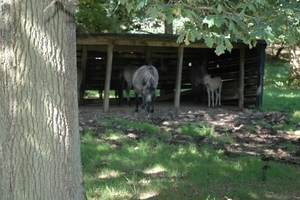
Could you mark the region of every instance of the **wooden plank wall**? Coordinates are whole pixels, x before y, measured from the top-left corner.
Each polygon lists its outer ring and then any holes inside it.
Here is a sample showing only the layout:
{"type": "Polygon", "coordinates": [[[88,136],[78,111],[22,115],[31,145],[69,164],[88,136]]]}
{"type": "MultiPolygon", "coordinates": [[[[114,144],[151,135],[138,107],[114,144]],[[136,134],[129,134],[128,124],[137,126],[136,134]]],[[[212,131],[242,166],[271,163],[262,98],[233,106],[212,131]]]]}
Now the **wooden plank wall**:
{"type": "MultiPolygon", "coordinates": [[[[147,60],[147,51],[153,64],[159,69],[162,63],[168,67],[168,72],[159,71],[160,77],[158,88],[162,90],[160,98],[165,100],[174,101],[171,94],[175,94],[174,93],[178,55],[178,47],[158,47],[136,46],[120,46],[115,45],[113,48],[113,65],[110,89],[113,90],[118,88],[117,81],[119,71],[125,66],[130,64],[140,66],[146,64],[147,60]],[[163,98],[164,95],[172,98],[163,98]]],[[[223,105],[238,105],[239,93],[239,76],[240,54],[240,49],[233,49],[231,53],[227,53],[219,56],[216,56],[213,49],[194,48],[184,48],[182,79],[182,89],[191,89],[190,78],[190,65],[194,62],[206,58],[208,65],[208,73],[212,76],[219,76],[223,79],[222,102],[223,105]]],[[[107,50],[107,45],[95,45],[87,47],[86,75],[85,84],[85,90],[102,90],[104,86],[105,78],[107,50]]],[[[244,103],[245,107],[255,107],[257,98],[257,90],[259,77],[259,52],[256,48],[250,49],[246,48],[245,55],[245,68],[244,103]]],[[[81,68],[82,45],[77,45],[77,67],[81,68]]],[[[181,101],[192,101],[193,97],[192,92],[185,92],[186,96],[181,95],[181,101]]],[[[207,100],[207,95],[205,91],[203,94],[203,101],[207,100]]]]}

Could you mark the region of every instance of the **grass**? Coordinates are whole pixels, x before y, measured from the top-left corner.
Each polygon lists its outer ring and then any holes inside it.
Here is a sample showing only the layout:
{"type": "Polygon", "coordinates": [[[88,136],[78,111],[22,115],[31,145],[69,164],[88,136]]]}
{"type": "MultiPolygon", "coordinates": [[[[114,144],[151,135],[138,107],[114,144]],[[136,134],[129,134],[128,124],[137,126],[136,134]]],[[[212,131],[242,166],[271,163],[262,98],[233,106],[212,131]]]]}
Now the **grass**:
{"type": "MultiPolygon", "coordinates": [[[[259,157],[247,157],[229,158],[225,156],[223,150],[217,149],[207,144],[199,146],[191,142],[183,145],[168,144],[159,139],[160,132],[155,134],[152,132],[157,127],[147,124],[137,126],[132,122],[125,124],[123,120],[113,119],[107,123],[108,130],[111,122],[119,127],[117,132],[109,131],[110,134],[104,134],[96,137],[93,131],[87,130],[81,137],[82,144],[81,147],[85,184],[88,199],[151,199],[225,199],[225,196],[234,199],[293,199],[293,197],[299,197],[300,193],[298,186],[300,182],[299,176],[300,172],[299,168],[271,161],[267,163],[270,168],[266,171],[262,170],[266,164],[259,157]],[[146,136],[138,140],[132,140],[126,139],[126,134],[122,131],[129,127],[134,130],[143,129],[146,136]],[[120,145],[117,147],[111,144],[111,139],[120,145]],[[263,180],[264,175],[266,179],[263,180]]],[[[192,126],[183,126],[181,134],[185,134],[208,136],[212,141],[216,141],[211,128],[192,126]]],[[[286,144],[286,148],[296,148],[291,144],[286,144]]]]}
{"type": "MultiPolygon", "coordinates": [[[[177,134],[187,137],[205,137],[209,140],[203,145],[198,145],[192,141],[181,144],[176,144],[165,142],[172,137],[173,132],[160,130],[152,124],[115,118],[111,118],[104,121],[99,121],[97,126],[105,128],[102,134],[96,133],[94,129],[85,128],[81,136],[81,152],[86,193],[89,200],[152,199],[177,199],[188,200],[192,199],[207,200],[232,199],[237,200],[249,199],[284,200],[300,198],[300,169],[294,166],[272,161],[266,163],[258,157],[251,156],[231,157],[226,156],[224,151],[208,144],[213,142],[222,143],[232,143],[236,142],[230,137],[230,131],[222,136],[215,136],[214,128],[209,126],[182,125],[177,134]],[[138,135],[137,139],[127,137],[130,133],[138,135]]],[[[294,129],[293,125],[300,122],[300,95],[298,90],[287,87],[288,65],[283,62],[267,63],[265,73],[265,87],[262,111],[278,111],[287,113],[291,123],[280,127],[273,127],[280,129],[294,129]]],[[[295,151],[300,147],[294,144],[284,143],[282,148],[286,148],[291,151],[295,151]]],[[[272,126],[262,121],[256,123],[263,127],[272,126]]],[[[252,131],[253,127],[249,126],[245,130],[252,131]]]]}
{"type": "Polygon", "coordinates": [[[265,83],[263,99],[263,105],[261,110],[266,111],[277,111],[287,113],[291,124],[285,125],[280,129],[287,129],[293,132],[295,130],[294,125],[300,122],[300,93],[298,88],[293,88],[288,86],[289,71],[290,71],[289,67],[289,63],[286,61],[277,61],[273,62],[267,62],[265,66],[265,83]]]}

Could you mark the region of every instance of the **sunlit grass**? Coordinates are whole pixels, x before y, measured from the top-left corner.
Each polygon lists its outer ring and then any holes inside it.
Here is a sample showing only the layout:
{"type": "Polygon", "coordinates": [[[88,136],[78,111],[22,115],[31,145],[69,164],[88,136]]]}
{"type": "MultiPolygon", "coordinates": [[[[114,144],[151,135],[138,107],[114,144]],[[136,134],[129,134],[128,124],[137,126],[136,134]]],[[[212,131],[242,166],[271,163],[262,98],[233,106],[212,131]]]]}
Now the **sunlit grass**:
{"type": "Polygon", "coordinates": [[[285,61],[274,61],[270,62],[266,62],[265,65],[265,72],[264,76],[265,78],[264,80],[265,86],[270,86],[283,87],[287,86],[290,70],[289,62],[285,61]]]}
{"type": "MultiPolygon", "coordinates": [[[[160,199],[224,199],[224,196],[234,199],[290,199],[294,196],[300,195],[300,191],[298,187],[300,180],[297,178],[300,174],[299,168],[274,162],[267,163],[271,168],[267,172],[267,181],[262,181],[264,162],[256,157],[247,157],[229,158],[225,156],[223,149],[216,149],[208,144],[199,146],[191,142],[181,145],[168,144],[149,134],[145,137],[137,141],[121,140],[120,148],[115,148],[104,141],[111,139],[114,134],[113,131],[95,138],[90,130],[89,132],[81,136],[82,143],[81,147],[84,176],[87,195],[89,199],[145,199],[149,198],[160,199]]],[[[218,138],[212,137],[200,127],[195,126],[193,127],[183,128],[184,133],[188,135],[188,131],[194,132],[190,136],[205,135],[213,141],[218,138]]],[[[291,144],[285,144],[287,148],[292,149],[295,147],[291,144]]]]}
{"type": "Polygon", "coordinates": [[[270,62],[266,63],[265,68],[265,84],[263,98],[263,105],[261,110],[266,111],[277,111],[282,112],[287,114],[288,118],[291,123],[289,124],[284,124],[273,127],[275,129],[287,130],[291,132],[295,131],[294,125],[300,122],[300,117],[300,93],[299,89],[288,86],[288,81],[290,70],[289,66],[289,62],[285,61],[278,61],[274,62],[270,62]]]}
{"type": "Polygon", "coordinates": [[[268,110],[286,112],[295,112],[300,111],[300,103],[299,99],[300,97],[300,93],[299,89],[291,89],[286,88],[284,89],[272,86],[266,86],[265,89],[263,99],[263,108],[264,110],[268,110]]]}
{"type": "Polygon", "coordinates": [[[290,117],[291,122],[295,124],[300,123],[300,108],[299,110],[295,110],[295,111],[289,114],[289,119],[290,117]]]}
{"type": "Polygon", "coordinates": [[[208,126],[204,126],[188,125],[183,125],[181,128],[181,132],[183,135],[198,136],[204,136],[213,137],[214,133],[213,133],[214,131],[212,127],[208,126]]]}

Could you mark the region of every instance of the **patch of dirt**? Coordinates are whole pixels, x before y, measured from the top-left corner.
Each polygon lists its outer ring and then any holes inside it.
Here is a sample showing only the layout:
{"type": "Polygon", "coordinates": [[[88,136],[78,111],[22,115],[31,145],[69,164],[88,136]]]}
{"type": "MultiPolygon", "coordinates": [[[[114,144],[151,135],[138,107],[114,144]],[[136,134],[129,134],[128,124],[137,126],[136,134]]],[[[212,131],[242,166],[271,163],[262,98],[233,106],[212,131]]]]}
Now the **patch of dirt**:
{"type": "MultiPolygon", "coordinates": [[[[162,130],[169,131],[173,133],[171,138],[163,138],[157,132],[156,136],[164,142],[172,144],[184,144],[192,141],[198,145],[209,144],[219,149],[224,149],[226,155],[230,157],[249,155],[260,156],[262,160],[266,161],[273,160],[300,166],[300,135],[291,134],[287,131],[279,131],[272,128],[274,125],[289,124],[287,117],[284,113],[274,112],[261,112],[248,109],[240,110],[236,107],[230,106],[225,106],[212,108],[208,108],[204,105],[188,104],[181,104],[180,109],[176,110],[172,103],[166,103],[158,102],[156,104],[155,113],[150,116],[143,109],[138,113],[134,113],[134,107],[125,106],[119,107],[116,105],[110,105],[110,111],[104,114],[102,106],[96,105],[83,106],[79,107],[79,111],[80,132],[84,127],[88,127],[94,130],[98,134],[103,133],[106,125],[100,122],[112,117],[123,118],[130,120],[134,120],[153,123],[162,130]],[[224,143],[212,142],[207,138],[203,136],[186,136],[179,133],[179,127],[185,124],[194,124],[200,126],[210,125],[214,127],[215,135],[220,136],[230,136],[237,142],[233,143],[224,143]],[[289,148],[292,145],[297,147],[297,150],[289,148]]],[[[143,131],[131,130],[127,130],[126,135],[129,140],[138,140],[148,135],[143,131]]],[[[122,145],[115,141],[106,141],[117,149],[122,145]]],[[[300,130],[300,122],[296,127],[300,130]]]]}

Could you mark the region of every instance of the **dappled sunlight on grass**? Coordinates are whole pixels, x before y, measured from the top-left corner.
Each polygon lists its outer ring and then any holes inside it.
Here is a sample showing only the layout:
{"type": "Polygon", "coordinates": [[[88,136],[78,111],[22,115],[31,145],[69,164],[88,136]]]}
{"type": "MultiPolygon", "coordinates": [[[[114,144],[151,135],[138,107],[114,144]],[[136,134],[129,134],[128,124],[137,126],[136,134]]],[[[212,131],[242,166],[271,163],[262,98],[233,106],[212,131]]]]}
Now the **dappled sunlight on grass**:
{"type": "MultiPolygon", "coordinates": [[[[290,113],[300,111],[300,91],[296,88],[288,87],[287,84],[289,78],[290,68],[289,62],[285,61],[277,61],[275,62],[267,62],[265,65],[265,73],[264,80],[265,84],[264,87],[263,104],[262,109],[269,111],[278,111],[290,113]]],[[[292,116],[291,120],[294,121],[292,116]]]]}
{"type": "Polygon", "coordinates": [[[151,199],[149,198],[154,197],[158,195],[159,193],[156,191],[149,191],[151,192],[146,192],[142,193],[139,195],[139,199],[142,199],[140,200],[145,199],[151,199]]]}
{"type": "Polygon", "coordinates": [[[296,110],[298,111],[294,111],[291,115],[291,116],[288,117],[290,118],[292,123],[296,123],[294,124],[300,123],[300,110],[296,110]]]}
{"type": "Polygon", "coordinates": [[[283,61],[279,62],[270,62],[265,64],[265,74],[264,78],[265,86],[270,86],[285,87],[287,84],[288,79],[290,71],[289,64],[289,62],[283,61]]]}
{"type": "Polygon", "coordinates": [[[120,173],[116,172],[118,171],[112,170],[105,170],[99,174],[98,175],[97,177],[101,179],[103,179],[116,178],[120,176],[120,173]]]}
{"type": "Polygon", "coordinates": [[[166,170],[163,166],[157,165],[154,166],[149,168],[148,168],[143,171],[145,174],[156,174],[161,173],[166,171],[166,170]]]}
{"type": "Polygon", "coordinates": [[[199,145],[191,141],[183,144],[175,144],[164,142],[164,138],[170,137],[170,133],[154,133],[154,126],[146,123],[128,122],[116,119],[106,122],[107,129],[101,134],[94,135],[92,130],[86,129],[87,133],[81,135],[81,146],[83,170],[88,199],[99,199],[103,200],[114,199],[181,199],[185,200],[194,199],[222,199],[226,196],[235,199],[275,199],[267,196],[266,191],[275,193],[272,197],[277,195],[284,197],[293,191],[293,187],[287,187],[288,183],[292,182],[297,186],[300,182],[295,175],[300,169],[273,162],[268,163],[271,167],[267,175],[268,181],[277,184],[271,185],[262,180],[264,162],[258,157],[244,157],[232,158],[225,155],[224,150],[211,145],[212,142],[220,142],[221,136],[215,136],[213,127],[205,126],[181,126],[181,134],[187,137],[202,137],[209,138],[206,144],[199,145]],[[128,129],[135,134],[141,129],[142,133],[136,138],[127,137],[128,129]]]}
{"type": "Polygon", "coordinates": [[[204,126],[188,125],[183,125],[181,128],[181,132],[183,135],[196,136],[213,136],[213,128],[209,126],[204,126]]]}
{"type": "Polygon", "coordinates": [[[295,89],[285,89],[274,87],[266,87],[263,99],[263,104],[262,109],[265,110],[281,111],[285,112],[289,112],[300,111],[300,103],[299,98],[300,100],[300,94],[299,90],[295,89]]]}

